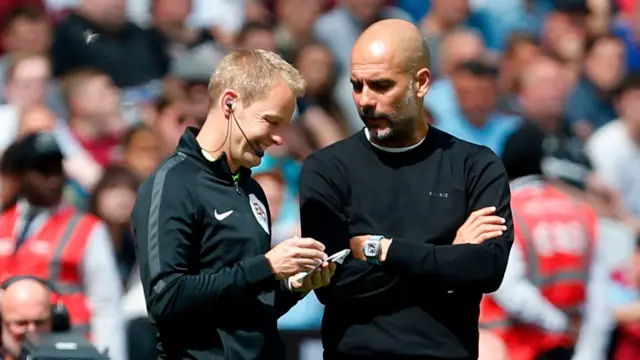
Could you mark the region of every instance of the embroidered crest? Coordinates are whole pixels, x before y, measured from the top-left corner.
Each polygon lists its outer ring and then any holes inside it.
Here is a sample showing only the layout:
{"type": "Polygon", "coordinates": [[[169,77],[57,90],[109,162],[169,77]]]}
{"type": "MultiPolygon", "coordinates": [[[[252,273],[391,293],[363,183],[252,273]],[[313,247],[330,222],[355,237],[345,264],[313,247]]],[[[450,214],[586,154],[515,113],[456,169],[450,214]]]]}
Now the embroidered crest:
{"type": "Polygon", "coordinates": [[[256,219],[260,225],[267,234],[270,234],[269,228],[269,224],[267,212],[265,205],[253,194],[249,194],[249,199],[251,208],[254,215],[256,219]]]}

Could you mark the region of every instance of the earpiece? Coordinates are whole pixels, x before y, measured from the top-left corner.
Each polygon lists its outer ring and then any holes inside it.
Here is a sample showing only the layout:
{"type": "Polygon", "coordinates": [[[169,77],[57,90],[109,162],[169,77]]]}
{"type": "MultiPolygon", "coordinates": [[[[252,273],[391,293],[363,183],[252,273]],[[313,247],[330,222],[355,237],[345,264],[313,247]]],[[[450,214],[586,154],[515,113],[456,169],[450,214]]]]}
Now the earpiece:
{"type": "Polygon", "coordinates": [[[225,104],[229,110],[232,110],[234,103],[235,105],[235,100],[231,99],[227,99],[225,103],[225,104]]]}

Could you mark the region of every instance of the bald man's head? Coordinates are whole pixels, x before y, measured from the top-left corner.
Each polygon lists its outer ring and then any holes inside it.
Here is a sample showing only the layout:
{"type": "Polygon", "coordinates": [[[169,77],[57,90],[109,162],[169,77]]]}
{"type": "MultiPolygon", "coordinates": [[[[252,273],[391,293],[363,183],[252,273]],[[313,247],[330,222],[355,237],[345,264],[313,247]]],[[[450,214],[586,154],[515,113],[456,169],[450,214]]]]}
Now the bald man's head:
{"type": "Polygon", "coordinates": [[[388,56],[393,63],[408,69],[425,68],[429,68],[430,64],[430,55],[428,45],[425,39],[417,27],[411,23],[400,19],[390,19],[377,22],[372,25],[363,32],[354,46],[352,53],[352,60],[361,56],[388,56]]]}
{"type": "Polygon", "coordinates": [[[51,331],[52,322],[51,316],[50,291],[45,285],[34,279],[22,279],[10,285],[4,290],[0,299],[0,314],[2,318],[2,347],[12,355],[18,357],[20,350],[20,346],[26,334],[35,332],[40,333],[51,331]]]}
{"type": "Polygon", "coordinates": [[[423,119],[422,102],[428,90],[430,77],[430,59],[428,46],[419,29],[409,22],[396,19],[378,21],[364,31],[353,47],[351,59],[351,79],[354,89],[354,100],[373,141],[386,146],[401,146],[401,144],[412,143],[415,137],[423,138],[420,133],[426,132],[426,119],[423,119]],[[416,125],[420,126],[416,133],[416,125]]]}

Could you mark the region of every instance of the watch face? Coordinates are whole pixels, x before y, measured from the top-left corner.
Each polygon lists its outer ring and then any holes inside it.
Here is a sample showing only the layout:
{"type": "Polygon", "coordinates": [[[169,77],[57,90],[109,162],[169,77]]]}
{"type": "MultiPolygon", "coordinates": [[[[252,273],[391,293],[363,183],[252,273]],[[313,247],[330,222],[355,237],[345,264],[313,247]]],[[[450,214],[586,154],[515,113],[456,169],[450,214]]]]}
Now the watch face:
{"type": "Polygon", "coordinates": [[[364,253],[366,257],[376,257],[378,254],[378,243],[376,242],[366,242],[365,245],[364,249],[364,253]]]}

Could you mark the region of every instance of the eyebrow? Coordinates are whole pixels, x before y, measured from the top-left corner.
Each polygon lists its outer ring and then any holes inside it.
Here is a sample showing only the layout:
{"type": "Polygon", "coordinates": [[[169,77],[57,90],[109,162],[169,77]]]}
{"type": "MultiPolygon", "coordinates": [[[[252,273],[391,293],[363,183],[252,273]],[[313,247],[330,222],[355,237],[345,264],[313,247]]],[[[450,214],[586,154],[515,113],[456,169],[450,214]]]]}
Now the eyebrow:
{"type": "Polygon", "coordinates": [[[285,123],[285,119],[282,117],[278,115],[274,114],[263,114],[262,116],[268,120],[271,121],[281,123],[285,123]]]}

